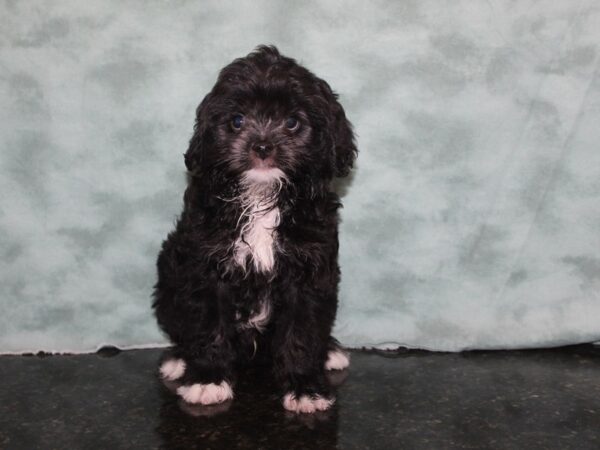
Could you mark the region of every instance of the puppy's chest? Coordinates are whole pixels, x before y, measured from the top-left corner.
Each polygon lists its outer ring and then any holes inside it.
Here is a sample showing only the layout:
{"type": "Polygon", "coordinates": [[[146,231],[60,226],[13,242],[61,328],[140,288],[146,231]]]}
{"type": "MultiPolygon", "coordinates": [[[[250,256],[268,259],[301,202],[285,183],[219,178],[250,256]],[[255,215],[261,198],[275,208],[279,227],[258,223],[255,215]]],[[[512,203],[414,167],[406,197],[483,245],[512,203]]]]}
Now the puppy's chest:
{"type": "Polygon", "coordinates": [[[271,272],[275,263],[275,252],[277,241],[277,233],[276,229],[279,224],[280,218],[280,212],[278,208],[267,204],[258,203],[247,207],[239,221],[243,224],[240,229],[239,234],[234,243],[234,249],[233,256],[234,262],[245,270],[253,269],[258,272],[265,273],[271,272]]]}

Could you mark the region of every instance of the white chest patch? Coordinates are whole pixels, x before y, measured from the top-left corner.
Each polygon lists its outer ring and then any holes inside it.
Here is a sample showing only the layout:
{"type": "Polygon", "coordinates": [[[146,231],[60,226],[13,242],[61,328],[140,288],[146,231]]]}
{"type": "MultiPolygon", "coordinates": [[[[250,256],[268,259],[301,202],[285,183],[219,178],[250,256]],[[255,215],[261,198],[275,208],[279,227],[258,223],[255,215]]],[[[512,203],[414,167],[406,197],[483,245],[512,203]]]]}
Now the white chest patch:
{"type": "Polygon", "coordinates": [[[248,206],[244,214],[247,219],[246,223],[242,226],[239,237],[236,240],[234,246],[234,258],[236,263],[245,268],[248,261],[250,259],[256,271],[266,273],[272,270],[275,260],[275,251],[274,247],[276,238],[276,232],[275,228],[279,225],[280,216],[278,207],[273,208],[269,205],[259,201],[248,206]]]}
{"type": "Polygon", "coordinates": [[[272,270],[275,262],[275,250],[277,234],[276,229],[280,222],[280,212],[276,205],[277,197],[286,178],[283,172],[277,167],[266,171],[254,169],[247,171],[244,176],[242,182],[244,189],[240,196],[242,211],[238,220],[238,225],[242,224],[239,234],[233,245],[234,249],[233,256],[234,262],[245,270],[249,270],[247,266],[250,260],[256,272],[268,273],[272,270]]]}

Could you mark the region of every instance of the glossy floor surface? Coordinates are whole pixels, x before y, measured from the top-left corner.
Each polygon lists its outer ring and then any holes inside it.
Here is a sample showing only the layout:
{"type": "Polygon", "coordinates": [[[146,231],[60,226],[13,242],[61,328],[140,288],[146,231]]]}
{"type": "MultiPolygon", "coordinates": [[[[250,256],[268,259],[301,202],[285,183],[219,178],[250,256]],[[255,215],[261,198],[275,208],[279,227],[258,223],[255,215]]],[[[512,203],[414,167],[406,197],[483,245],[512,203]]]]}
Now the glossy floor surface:
{"type": "Polygon", "coordinates": [[[242,448],[303,449],[431,449],[464,448],[531,449],[539,448],[574,449],[600,449],[600,348],[589,345],[552,350],[442,354],[420,352],[384,353],[353,352],[350,371],[333,373],[331,382],[337,385],[337,402],[330,411],[311,415],[295,415],[284,411],[267,370],[259,368],[244,373],[235,388],[235,399],[231,403],[211,408],[187,405],[178,399],[157,377],[157,366],[162,350],[104,351],[99,354],[72,356],[0,356],[0,449],[120,449],[185,448],[226,449],[242,448]]]}

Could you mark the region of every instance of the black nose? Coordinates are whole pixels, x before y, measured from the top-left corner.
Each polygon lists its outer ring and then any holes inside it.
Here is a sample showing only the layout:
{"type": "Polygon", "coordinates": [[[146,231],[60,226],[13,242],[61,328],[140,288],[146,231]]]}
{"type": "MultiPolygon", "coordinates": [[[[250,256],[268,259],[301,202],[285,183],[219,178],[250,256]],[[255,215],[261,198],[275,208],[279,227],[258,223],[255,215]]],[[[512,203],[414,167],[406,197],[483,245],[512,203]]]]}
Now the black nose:
{"type": "Polygon", "coordinates": [[[272,145],[264,143],[255,143],[252,148],[255,153],[262,159],[266,159],[272,152],[273,148],[272,145]]]}

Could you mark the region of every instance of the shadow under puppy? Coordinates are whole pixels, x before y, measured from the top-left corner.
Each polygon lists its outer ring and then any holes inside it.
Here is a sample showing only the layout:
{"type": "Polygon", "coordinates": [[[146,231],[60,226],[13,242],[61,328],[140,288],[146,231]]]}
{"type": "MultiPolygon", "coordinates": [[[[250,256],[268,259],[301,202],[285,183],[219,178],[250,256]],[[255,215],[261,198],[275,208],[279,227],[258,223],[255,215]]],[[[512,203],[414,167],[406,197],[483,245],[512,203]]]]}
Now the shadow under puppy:
{"type": "Polygon", "coordinates": [[[159,324],[174,344],[172,356],[163,363],[160,370],[164,379],[180,381],[177,393],[188,403],[215,404],[232,398],[236,371],[240,364],[251,359],[258,348],[267,350],[283,395],[283,406],[298,413],[329,409],[334,401],[325,378],[325,370],[342,369],[349,365],[348,357],[330,335],[336,314],[339,271],[337,260],[339,198],[331,189],[331,179],[348,175],[357,153],[352,127],[329,85],[292,59],[281,55],[275,47],[261,46],[244,58],[238,58],[222,70],[214,87],[197,108],[194,133],[185,156],[188,178],[183,211],[174,230],[164,242],[157,262],[158,280],[155,286],[153,307],[159,324]]]}

